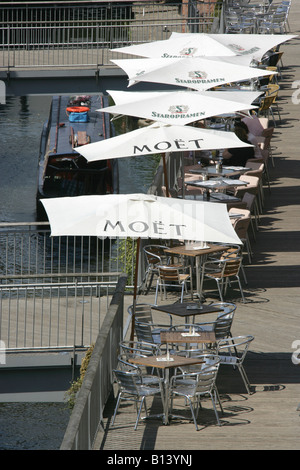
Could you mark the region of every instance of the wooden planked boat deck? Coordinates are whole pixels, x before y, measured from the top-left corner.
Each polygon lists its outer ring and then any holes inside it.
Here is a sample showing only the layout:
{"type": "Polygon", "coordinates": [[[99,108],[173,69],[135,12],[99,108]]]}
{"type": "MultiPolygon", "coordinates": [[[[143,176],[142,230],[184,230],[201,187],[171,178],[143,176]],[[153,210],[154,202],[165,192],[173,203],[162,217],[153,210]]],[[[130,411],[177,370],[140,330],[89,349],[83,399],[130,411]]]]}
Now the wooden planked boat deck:
{"type": "MultiPolygon", "coordinates": [[[[299,178],[300,170],[299,139],[300,95],[294,82],[300,79],[299,37],[280,47],[284,52],[280,95],[278,103],[281,111],[282,123],[278,122],[273,139],[275,166],[270,165],[271,193],[265,188],[265,205],[255,242],[252,238],[253,261],[245,267],[248,283],[244,288],[247,302],[242,304],[237,290],[230,292],[228,298],[238,305],[233,324],[233,335],[251,334],[256,338],[251,344],[245,365],[254,393],[248,396],[237,370],[221,367],[217,382],[225,414],[220,414],[222,426],[217,426],[210,399],[204,402],[198,418],[200,430],[196,431],[192,421],[174,419],[169,426],[164,426],[160,420],[141,421],[136,431],[132,430],[136,416],[134,406],[122,406],[117,416],[114,427],[110,426],[115,400],[111,399],[105,411],[105,433],[99,433],[94,449],[114,451],[131,450],[293,450],[300,450],[299,430],[300,426],[300,365],[294,364],[292,359],[300,348],[300,215],[300,203],[299,178]]],[[[292,34],[299,34],[300,2],[293,2],[289,18],[292,34]]],[[[138,302],[154,303],[154,294],[138,297],[138,302]]],[[[155,399],[151,406],[151,410],[159,409],[160,404],[155,399]]],[[[127,297],[126,302],[131,304],[132,298],[127,297]]],[[[190,416],[187,406],[186,416],[190,416]]],[[[173,301],[169,296],[168,302],[173,301]]]]}

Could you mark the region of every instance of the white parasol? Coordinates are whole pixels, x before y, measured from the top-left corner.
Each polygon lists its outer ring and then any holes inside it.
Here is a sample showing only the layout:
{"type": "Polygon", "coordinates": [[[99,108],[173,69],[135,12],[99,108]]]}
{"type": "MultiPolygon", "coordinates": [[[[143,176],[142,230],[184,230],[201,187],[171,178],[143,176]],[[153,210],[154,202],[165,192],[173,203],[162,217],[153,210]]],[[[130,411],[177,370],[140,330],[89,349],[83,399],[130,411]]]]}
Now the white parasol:
{"type": "Polygon", "coordinates": [[[152,82],[166,84],[203,91],[225,84],[248,80],[262,76],[266,76],[274,74],[273,72],[256,68],[228,62],[224,65],[221,57],[198,57],[194,58],[154,58],[115,60],[111,61],[124,70],[128,76],[130,86],[141,81],[146,82],[152,82]]]}
{"type": "Polygon", "coordinates": [[[253,109],[258,107],[250,104],[260,96],[261,92],[235,91],[207,91],[203,92],[189,91],[184,90],[180,91],[154,92],[135,92],[107,90],[117,104],[109,107],[98,109],[97,111],[120,115],[126,115],[145,118],[169,124],[184,125],[214,116],[253,109]]]}
{"type": "Polygon", "coordinates": [[[198,128],[190,126],[181,126],[165,124],[157,122],[145,127],[101,141],[88,144],[74,149],[83,156],[90,162],[115,158],[119,158],[135,156],[141,156],[163,152],[179,152],[231,148],[235,148],[252,146],[243,142],[232,132],[227,132],[215,130],[198,128]]]}
{"type": "Polygon", "coordinates": [[[206,56],[221,56],[223,61],[225,57],[231,58],[238,55],[244,65],[249,65],[253,61],[259,61],[265,53],[274,47],[296,37],[295,35],[263,34],[218,34],[196,33],[181,33],[173,32],[169,39],[157,41],[113,49],[111,51],[132,55],[151,58],[182,58],[206,56]]]}
{"type": "MultiPolygon", "coordinates": [[[[51,236],[92,236],[117,238],[129,237],[138,239],[136,254],[136,263],[133,304],[135,309],[137,289],[137,275],[139,260],[140,238],[208,241],[235,244],[242,244],[230,221],[226,205],[214,203],[162,197],[143,194],[111,194],[101,196],[83,196],[45,199],[41,200],[45,208],[51,227],[51,236]]],[[[133,315],[132,330],[132,338],[134,327],[134,317],[133,315]]]]}
{"type": "Polygon", "coordinates": [[[113,238],[120,237],[187,240],[205,241],[238,244],[242,244],[230,221],[226,205],[215,203],[163,197],[137,193],[139,194],[120,194],[98,195],[41,199],[47,213],[51,228],[51,236],[86,236],[109,237],[113,238]]]}

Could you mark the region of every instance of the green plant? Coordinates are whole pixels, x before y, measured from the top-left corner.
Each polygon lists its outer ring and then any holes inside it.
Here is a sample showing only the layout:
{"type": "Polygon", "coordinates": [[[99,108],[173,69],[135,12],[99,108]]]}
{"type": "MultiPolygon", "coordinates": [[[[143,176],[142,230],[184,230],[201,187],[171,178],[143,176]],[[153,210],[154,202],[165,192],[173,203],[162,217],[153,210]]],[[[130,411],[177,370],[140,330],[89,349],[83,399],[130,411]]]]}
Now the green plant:
{"type": "Polygon", "coordinates": [[[118,256],[118,258],[124,268],[123,267],[124,271],[128,276],[129,279],[133,276],[135,268],[136,252],[136,245],[135,241],[131,238],[127,238],[119,241],[118,256]]]}
{"type": "Polygon", "coordinates": [[[87,368],[94,348],[94,344],[92,344],[87,350],[85,355],[82,361],[80,369],[80,373],[78,379],[72,382],[70,387],[67,391],[66,394],[68,407],[72,409],[74,407],[76,399],[77,394],[79,391],[81,387],[87,368]]]}

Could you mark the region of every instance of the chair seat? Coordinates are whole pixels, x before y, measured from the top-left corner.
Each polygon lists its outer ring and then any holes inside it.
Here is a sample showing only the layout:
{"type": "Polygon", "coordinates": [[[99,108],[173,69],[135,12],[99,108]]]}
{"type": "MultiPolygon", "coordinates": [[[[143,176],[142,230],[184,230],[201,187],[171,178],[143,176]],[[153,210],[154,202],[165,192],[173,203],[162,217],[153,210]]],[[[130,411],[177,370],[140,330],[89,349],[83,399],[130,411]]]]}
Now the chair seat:
{"type": "Polygon", "coordinates": [[[188,279],[190,277],[189,274],[179,274],[179,279],[180,281],[184,281],[188,279]]]}

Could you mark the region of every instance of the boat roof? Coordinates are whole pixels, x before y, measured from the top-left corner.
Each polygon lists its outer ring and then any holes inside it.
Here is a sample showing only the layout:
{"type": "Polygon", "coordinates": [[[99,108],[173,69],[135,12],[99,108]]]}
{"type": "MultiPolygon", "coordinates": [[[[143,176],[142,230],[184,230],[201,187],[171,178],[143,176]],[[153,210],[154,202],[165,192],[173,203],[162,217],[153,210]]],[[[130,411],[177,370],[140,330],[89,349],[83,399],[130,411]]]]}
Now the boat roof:
{"type": "Polygon", "coordinates": [[[49,133],[49,155],[56,155],[79,154],[72,147],[70,136],[73,130],[75,136],[79,131],[86,132],[90,143],[103,140],[110,137],[110,128],[109,115],[106,113],[96,112],[97,109],[108,106],[108,97],[103,95],[89,95],[90,99],[90,111],[88,112],[89,122],[70,122],[66,108],[70,106],[70,96],[53,96],[50,114],[49,118],[51,123],[49,133]]]}

